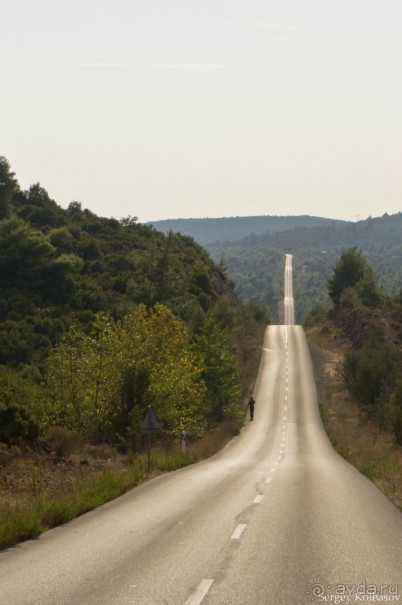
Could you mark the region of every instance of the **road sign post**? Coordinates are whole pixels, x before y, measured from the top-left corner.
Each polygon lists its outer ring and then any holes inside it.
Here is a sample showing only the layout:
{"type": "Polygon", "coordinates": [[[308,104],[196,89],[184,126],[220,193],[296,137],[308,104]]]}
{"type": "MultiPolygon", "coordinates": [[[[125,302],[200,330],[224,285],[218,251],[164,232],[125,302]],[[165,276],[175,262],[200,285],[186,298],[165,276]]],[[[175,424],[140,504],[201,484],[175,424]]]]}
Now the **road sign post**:
{"type": "Polygon", "coordinates": [[[186,451],[186,443],[187,435],[186,431],[182,431],[181,436],[182,437],[181,446],[182,453],[185,453],[186,451]]]}
{"type": "Polygon", "coordinates": [[[155,415],[150,406],[148,406],[148,409],[142,425],[142,430],[148,431],[148,464],[147,471],[149,474],[151,467],[151,431],[156,430],[160,430],[160,425],[155,415]]]}

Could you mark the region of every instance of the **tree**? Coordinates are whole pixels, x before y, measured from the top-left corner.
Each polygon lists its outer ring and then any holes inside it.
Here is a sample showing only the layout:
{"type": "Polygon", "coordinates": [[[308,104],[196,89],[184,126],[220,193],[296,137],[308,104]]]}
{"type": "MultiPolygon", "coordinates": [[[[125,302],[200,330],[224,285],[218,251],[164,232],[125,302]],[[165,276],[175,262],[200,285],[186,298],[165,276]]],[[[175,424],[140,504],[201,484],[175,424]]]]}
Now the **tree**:
{"type": "Polygon", "coordinates": [[[207,388],[206,397],[206,405],[209,423],[220,422],[226,418],[234,417],[237,421],[239,394],[239,372],[236,357],[231,351],[227,331],[222,329],[215,319],[210,316],[194,341],[194,348],[205,366],[202,375],[207,388]]]}
{"type": "Polygon", "coordinates": [[[334,304],[339,305],[343,291],[347,288],[354,287],[364,276],[368,266],[362,252],[353,247],[343,251],[340,257],[333,268],[333,274],[328,281],[328,292],[330,297],[334,304]]]}
{"type": "MultiPolygon", "coordinates": [[[[205,427],[204,399],[205,387],[202,377],[203,366],[198,357],[189,347],[187,330],[183,322],[174,316],[171,310],[158,303],[153,310],[147,312],[144,305],[140,305],[135,312],[123,318],[118,327],[119,337],[124,354],[123,361],[123,372],[126,378],[131,377],[138,389],[136,398],[131,391],[131,410],[129,400],[122,400],[123,414],[133,414],[135,404],[141,407],[141,413],[144,414],[148,405],[152,406],[165,432],[172,435],[184,430],[193,435],[201,435],[205,427]]],[[[127,381],[124,385],[127,397],[127,381]]]]}
{"type": "Polygon", "coordinates": [[[113,419],[120,390],[120,378],[117,370],[120,351],[113,321],[104,314],[99,314],[89,335],[76,327],[72,327],[67,335],[49,359],[47,366],[48,410],[50,424],[74,430],[95,441],[109,440],[112,436],[113,419]]]}
{"type": "Polygon", "coordinates": [[[89,334],[73,327],[48,361],[47,369],[48,411],[50,425],[57,425],[72,429],[95,441],[120,439],[124,443],[138,444],[139,421],[144,416],[148,405],[152,405],[165,433],[169,435],[177,434],[184,430],[193,435],[200,435],[205,427],[204,400],[205,388],[201,375],[203,367],[188,345],[187,333],[184,325],[168,308],[158,305],[149,313],[142,304],[134,313],[125,317],[117,324],[105,314],[99,314],[89,334]]]}
{"type": "Polygon", "coordinates": [[[10,164],[4,156],[0,156],[0,219],[6,218],[10,212],[10,204],[15,193],[19,192],[19,186],[17,181],[15,178],[15,173],[11,172],[10,164]]]}
{"type": "Polygon", "coordinates": [[[22,279],[31,281],[38,275],[40,275],[43,268],[49,266],[49,260],[56,251],[45,235],[38,230],[30,227],[29,224],[14,216],[0,222],[0,268],[4,277],[8,280],[15,280],[16,276],[21,276],[22,279]]]}
{"type": "Polygon", "coordinates": [[[327,283],[329,295],[335,305],[345,302],[353,306],[358,305],[364,305],[370,307],[378,307],[383,297],[382,291],[378,277],[367,262],[361,250],[354,247],[343,252],[333,268],[333,273],[327,283]]]}
{"type": "Polygon", "coordinates": [[[368,406],[372,410],[379,405],[380,398],[393,382],[398,355],[398,351],[393,344],[386,342],[379,342],[374,338],[366,341],[361,349],[357,350],[353,349],[347,352],[343,361],[341,370],[343,378],[353,396],[364,405],[368,406]]]}
{"type": "Polygon", "coordinates": [[[40,410],[35,410],[35,401],[38,408],[39,390],[37,386],[25,379],[16,371],[0,365],[0,440],[9,444],[20,439],[24,439],[33,442],[39,437],[39,426],[38,417],[40,414],[40,410]]]}

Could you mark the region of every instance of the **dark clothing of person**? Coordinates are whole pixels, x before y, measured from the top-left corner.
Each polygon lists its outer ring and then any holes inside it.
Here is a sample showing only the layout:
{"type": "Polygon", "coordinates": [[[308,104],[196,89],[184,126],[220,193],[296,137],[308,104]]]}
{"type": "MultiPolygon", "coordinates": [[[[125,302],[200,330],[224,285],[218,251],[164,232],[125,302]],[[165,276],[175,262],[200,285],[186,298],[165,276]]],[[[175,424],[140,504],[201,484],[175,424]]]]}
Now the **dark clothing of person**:
{"type": "Polygon", "coordinates": [[[252,396],[248,402],[248,406],[250,413],[250,420],[253,420],[254,414],[255,401],[252,396]]]}

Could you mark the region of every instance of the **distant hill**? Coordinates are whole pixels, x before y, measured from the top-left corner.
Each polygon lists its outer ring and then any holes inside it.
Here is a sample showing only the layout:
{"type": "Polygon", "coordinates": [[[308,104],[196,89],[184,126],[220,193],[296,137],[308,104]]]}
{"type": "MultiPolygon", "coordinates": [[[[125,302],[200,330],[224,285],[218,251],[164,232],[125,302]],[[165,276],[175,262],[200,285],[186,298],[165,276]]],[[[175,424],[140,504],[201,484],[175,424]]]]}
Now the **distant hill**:
{"type": "Polygon", "coordinates": [[[250,299],[268,307],[271,316],[277,320],[281,318],[278,309],[283,293],[283,265],[285,253],[294,253],[293,272],[297,320],[301,322],[305,314],[315,302],[327,303],[328,299],[326,285],[334,264],[341,254],[342,249],[355,246],[363,251],[369,263],[378,274],[385,291],[391,294],[399,292],[402,286],[402,213],[367,219],[355,223],[337,222],[311,227],[298,226],[288,231],[267,232],[261,235],[251,234],[239,241],[215,242],[205,246],[215,260],[224,259],[228,275],[235,283],[238,296],[243,300],[250,299]]]}
{"type": "Polygon", "coordinates": [[[159,231],[166,234],[170,231],[193,237],[197,242],[203,245],[220,242],[241,240],[251,234],[258,235],[277,232],[287,231],[297,228],[310,228],[319,226],[349,224],[344,221],[312,216],[304,215],[300,216],[259,216],[215,218],[170,219],[151,222],[149,224],[159,231]]]}

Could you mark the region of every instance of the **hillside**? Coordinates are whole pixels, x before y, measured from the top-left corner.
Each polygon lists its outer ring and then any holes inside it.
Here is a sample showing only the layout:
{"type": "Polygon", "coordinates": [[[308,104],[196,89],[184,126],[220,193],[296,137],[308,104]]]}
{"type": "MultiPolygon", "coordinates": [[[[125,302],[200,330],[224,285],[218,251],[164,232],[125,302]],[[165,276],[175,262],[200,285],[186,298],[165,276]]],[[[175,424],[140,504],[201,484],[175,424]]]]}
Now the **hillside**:
{"type": "Polygon", "coordinates": [[[241,240],[251,234],[258,235],[291,230],[298,227],[308,228],[325,225],[342,224],[344,221],[310,216],[252,216],[248,217],[210,218],[160,220],[149,223],[159,231],[165,233],[171,231],[192,237],[202,245],[210,244],[214,242],[224,242],[241,240]]]}
{"type": "Polygon", "coordinates": [[[279,320],[278,305],[281,299],[282,285],[280,279],[284,253],[294,253],[294,291],[296,300],[297,320],[302,321],[305,314],[314,302],[327,303],[326,283],[333,265],[343,248],[355,246],[363,250],[368,261],[379,275],[386,292],[393,293],[398,292],[402,285],[402,212],[353,223],[333,224],[309,228],[300,227],[287,231],[268,233],[259,236],[252,234],[240,241],[212,243],[206,247],[215,260],[224,259],[228,274],[235,283],[238,296],[243,300],[250,299],[268,307],[270,313],[274,320],[279,320]]]}
{"type": "Polygon", "coordinates": [[[173,233],[165,235],[131,217],[120,220],[99,217],[75,201],[64,211],[38,183],[23,192],[5,157],[0,157],[0,395],[0,440],[10,444],[21,438],[35,442],[55,426],[74,431],[90,442],[106,442],[136,450],[141,446],[141,420],[150,404],[157,414],[166,438],[184,429],[195,438],[225,419],[237,425],[243,417],[242,398],[249,388],[255,366],[255,353],[268,320],[265,311],[253,304],[241,305],[236,297],[233,284],[203,248],[191,238],[173,233]]]}

